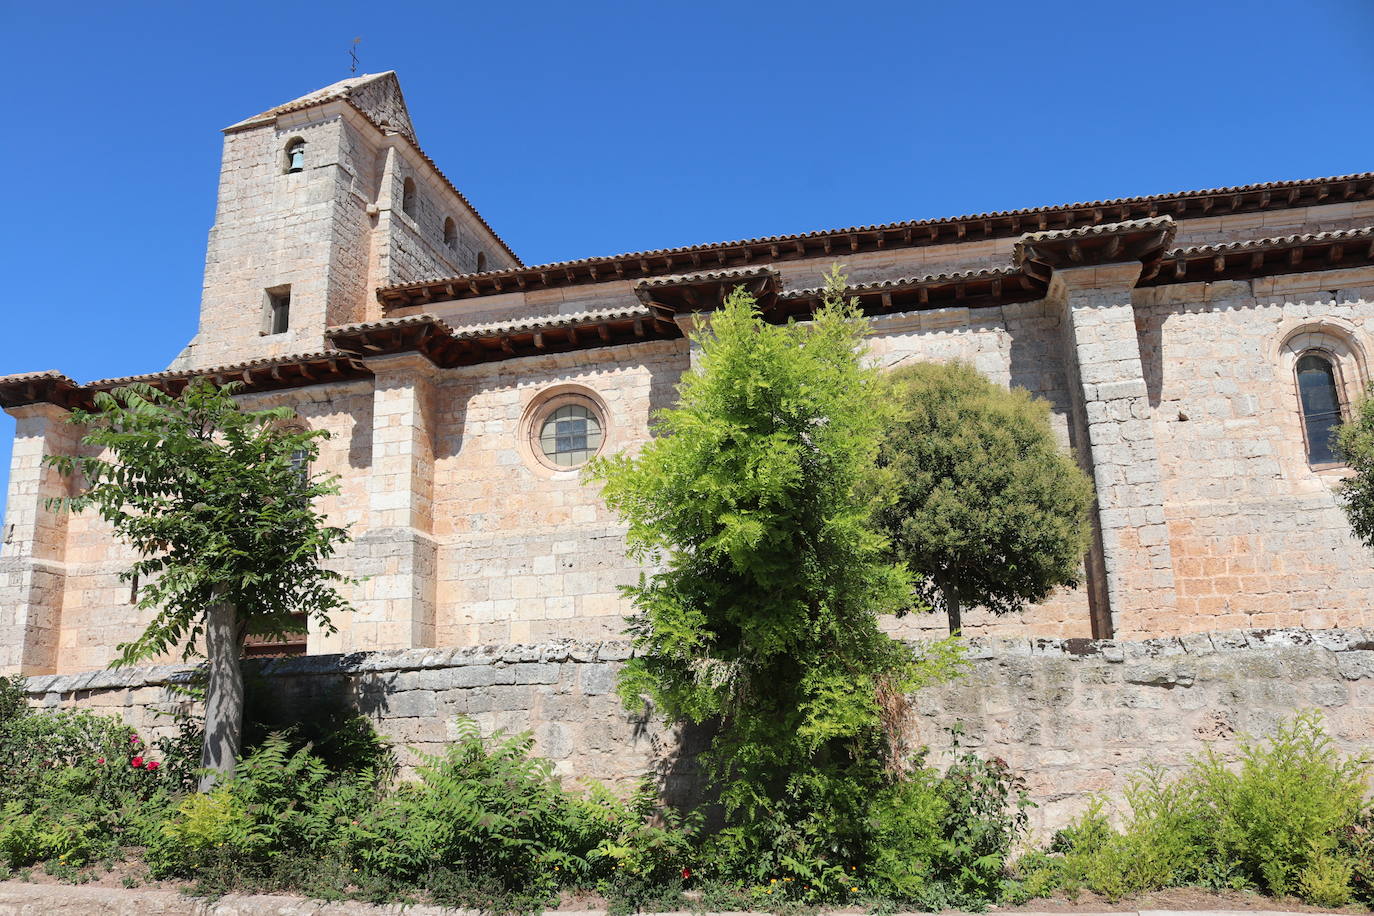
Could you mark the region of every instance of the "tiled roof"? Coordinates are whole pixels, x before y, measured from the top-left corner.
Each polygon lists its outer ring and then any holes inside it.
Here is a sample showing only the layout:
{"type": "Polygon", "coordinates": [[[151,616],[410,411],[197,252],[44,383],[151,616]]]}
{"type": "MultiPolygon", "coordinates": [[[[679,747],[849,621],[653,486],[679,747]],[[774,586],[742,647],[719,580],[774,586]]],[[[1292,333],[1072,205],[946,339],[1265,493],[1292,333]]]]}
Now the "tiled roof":
{"type": "Polygon", "coordinates": [[[385,71],[375,74],[364,74],[344,79],[272,108],[229,126],[226,131],[232,130],[272,119],[284,114],[306,109],[332,101],[347,99],[353,90],[369,83],[394,77],[394,71],[385,71]]]}
{"type": "Polygon", "coordinates": [[[441,332],[451,333],[452,330],[445,321],[431,314],[416,314],[407,316],[388,318],[371,321],[354,323],[327,328],[325,333],[329,336],[380,330],[404,328],[423,325],[432,325],[441,332]]]}
{"type": "Polygon", "coordinates": [[[275,366],[295,365],[315,361],[354,359],[356,355],[340,350],[330,349],[312,352],[260,359],[215,367],[169,370],[139,375],[103,379],[87,383],[83,388],[94,389],[106,389],[134,383],[149,383],[163,381],[231,375],[239,375],[248,370],[270,369],[275,366]]]}
{"type": "MultiPolygon", "coordinates": [[[[1003,267],[951,272],[890,279],[845,286],[844,295],[857,295],[865,293],[908,288],[921,285],[951,284],[972,281],[1014,278],[1022,276],[1020,269],[1012,267],[1003,267]]],[[[817,297],[826,291],[824,287],[789,289],[780,294],[781,299],[804,299],[817,297]]]]}
{"type": "Polygon", "coordinates": [[[1168,258],[1219,253],[1240,252],[1257,249],[1268,249],[1313,244],[1349,241],[1374,240],[1374,226],[1344,230],[1246,240],[1216,244],[1192,246],[1170,250],[1164,257],[1168,258]]]}
{"type": "Polygon", "coordinates": [[[1170,216],[1152,218],[1130,220],[1064,229],[1029,232],[1022,236],[1018,243],[1022,244],[1050,240],[1073,239],[1081,239],[1139,230],[1166,229],[1176,225],[1170,216]]]}
{"type": "Polygon", "coordinates": [[[620,308],[536,317],[512,322],[500,322],[458,327],[453,328],[454,336],[461,338],[478,338],[597,323],[638,318],[650,318],[654,315],[649,309],[641,307],[620,308]]]}
{"type": "Polygon", "coordinates": [[[770,266],[765,265],[753,267],[724,269],[724,270],[681,274],[647,278],[637,285],[644,287],[656,287],[695,283],[726,281],[737,279],[754,279],[776,274],[776,270],[770,266]]]}
{"type": "MultiPolygon", "coordinates": [[[[1048,231],[1052,222],[1064,223],[1056,229],[1077,229],[1076,223],[1128,222],[1170,211],[1177,219],[1339,201],[1347,199],[1374,199],[1374,171],[1340,176],[1284,181],[1000,211],[934,219],[897,222],[624,253],[432,279],[384,287],[377,294],[384,304],[407,304],[412,297],[432,301],[515,291],[530,286],[571,285],[615,279],[637,279],[673,272],[673,260],[690,258],[696,261],[737,256],[731,249],[772,249],[765,253],[749,252],[745,257],[766,260],[827,256],[831,253],[807,250],[807,242],[848,244],[852,250],[889,247],[951,243],[965,239],[1014,238],[1028,231],[1048,231]]],[[[733,266],[722,262],[722,270],[733,266]]]]}
{"type": "Polygon", "coordinates": [[[20,384],[38,381],[61,381],[75,385],[74,381],[64,374],[55,370],[47,370],[38,372],[22,373],[0,376],[0,385],[20,384]]]}

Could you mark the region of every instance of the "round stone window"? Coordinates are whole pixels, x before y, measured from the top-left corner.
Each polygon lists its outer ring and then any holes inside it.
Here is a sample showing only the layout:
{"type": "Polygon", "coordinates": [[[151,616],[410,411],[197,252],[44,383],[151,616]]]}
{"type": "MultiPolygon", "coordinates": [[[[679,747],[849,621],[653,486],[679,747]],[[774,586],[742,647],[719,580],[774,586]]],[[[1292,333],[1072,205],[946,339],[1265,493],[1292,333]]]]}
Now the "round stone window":
{"type": "Polygon", "coordinates": [[[528,427],[529,447],[538,463],[551,470],[564,471],[580,468],[598,454],[606,440],[605,412],[598,400],[565,389],[535,405],[528,427]]]}

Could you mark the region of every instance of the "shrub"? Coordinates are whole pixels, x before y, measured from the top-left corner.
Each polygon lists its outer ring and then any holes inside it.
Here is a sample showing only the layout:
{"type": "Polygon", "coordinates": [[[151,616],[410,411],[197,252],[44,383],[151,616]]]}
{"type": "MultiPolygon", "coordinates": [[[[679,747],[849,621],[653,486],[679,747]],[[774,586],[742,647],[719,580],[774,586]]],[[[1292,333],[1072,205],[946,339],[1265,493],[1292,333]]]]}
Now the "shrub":
{"type": "Polygon", "coordinates": [[[595,888],[609,900],[611,913],[637,912],[644,909],[677,909],[684,883],[690,879],[696,858],[696,839],[701,819],[699,815],[684,817],[672,809],[661,809],[656,788],[646,780],[626,804],[617,803],[602,787],[597,786],[589,800],[590,822],[606,830],[604,836],[586,858],[593,872],[600,875],[595,888]],[[608,821],[600,820],[603,813],[612,814],[608,821]]]}
{"type": "MultiPolygon", "coordinates": [[[[29,712],[0,695],[0,704],[7,707],[0,728],[0,817],[0,861],[10,867],[26,867],[42,860],[64,868],[80,865],[94,858],[113,856],[120,845],[140,843],[149,835],[165,804],[166,784],[159,759],[149,754],[135,732],[115,719],[80,711],[29,712]]],[[[0,694],[12,697],[16,691],[13,680],[0,685],[0,694]]]]}
{"type": "Polygon", "coordinates": [[[190,875],[228,856],[236,860],[246,875],[264,875],[281,855],[332,856],[345,845],[339,827],[357,808],[371,804],[375,784],[371,774],[340,776],[331,772],[308,745],[294,750],[286,736],[272,735],[239,763],[233,778],[222,782],[208,793],[186,795],[176,807],[175,816],[167,822],[147,853],[154,875],[190,875]]]}
{"type": "Polygon", "coordinates": [[[1324,907],[1347,904],[1367,881],[1370,842],[1364,825],[1371,816],[1366,796],[1370,763],[1363,759],[1344,759],[1334,748],[1316,713],[1305,713],[1280,726],[1266,743],[1243,738],[1234,767],[1211,750],[1196,759],[1178,779],[1169,783],[1157,769],[1138,774],[1127,794],[1130,811],[1120,831],[1111,829],[1100,802],[1058,839],[1050,851],[1062,853],[1060,880],[1063,887],[1086,886],[1113,899],[1166,886],[1195,883],[1218,887],[1254,887],[1278,897],[1292,893],[1324,907]]]}
{"type": "Polygon", "coordinates": [[[6,677],[0,676],[0,734],[4,731],[9,723],[27,715],[27,708],[26,695],[24,691],[24,677],[6,677]]]}
{"type": "Polygon", "coordinates": [[[471,720],[459,720],[457,739],[442,756],[431,756],[417,769],[418,783],[403,784],[362,819],[353,841],[353,853],[370,869],[403,879],[418,880],[437,869],[489,877],[505,892],[524,888],[546,895],[558,886],[555,870],[584,875],[588,872],[587,853],[603,836],[588,836],[571,823],[579,812],[570,805],[547,760],[529,758],[532,740],[528,735],[509,736],[499,733],[487,742],[471,720]]]}

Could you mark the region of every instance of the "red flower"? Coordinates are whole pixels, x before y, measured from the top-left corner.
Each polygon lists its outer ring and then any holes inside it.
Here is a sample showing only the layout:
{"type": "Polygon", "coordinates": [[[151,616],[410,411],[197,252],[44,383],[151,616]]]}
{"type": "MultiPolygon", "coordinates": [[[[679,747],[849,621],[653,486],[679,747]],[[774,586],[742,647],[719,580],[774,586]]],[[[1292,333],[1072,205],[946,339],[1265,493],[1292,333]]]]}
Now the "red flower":
{"type": "Polygon", "coordinates": [[[97,761],[97,763],[103,765],[105,762],[105,758],[103,757],[99,757],[97,761]]]}
{"type": "Polygon", "coordinates": [[[684,866],[681,870],[681,875],[684,880],[689,879],[692,875],[690,868],[684,866]]]}
{"type": "Polygon", "coordinates": [[[151,761],[147,763],[146,769],[149,771],[154,771],[158,769],[160,765],[157,761],[151,761]]]}
{"type": "Polygon", "coordinates": [[[141,756],[134,756],[130,762],[132,767],[137,768],[142,768],[145,759],[141,756]]]}

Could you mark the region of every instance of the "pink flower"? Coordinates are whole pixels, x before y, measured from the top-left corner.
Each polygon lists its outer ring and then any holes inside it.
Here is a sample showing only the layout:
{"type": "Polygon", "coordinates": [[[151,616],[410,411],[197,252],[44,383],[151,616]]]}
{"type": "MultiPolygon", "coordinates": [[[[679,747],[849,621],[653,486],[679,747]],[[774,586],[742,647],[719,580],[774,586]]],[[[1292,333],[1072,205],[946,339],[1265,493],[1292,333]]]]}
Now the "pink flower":
{"type": "Polygon", "coordinates": [[[160,765],[157,761],[151,761],[147,763],[146,768],[149,771],[154,771],[158,769],[160,765]]]}
{"type": "Polygon", "coordinates": [[[105,762],[105,758],[103,757],[99,757],[97,761],[98,764],[103,765],[105,762]]]}
{"type": "Polygon", "coordinates": [[[142,768],[145,759],[141,756],[134,756],[130,762],[132,767],[137,768],[142,768]]]}
{"type": "Polygon", "coordinates": [[[134,735],[130,737],[130,743],[136,745],[142,742],[137,735],[134,735]]]}

